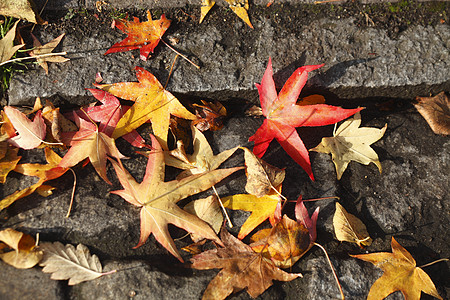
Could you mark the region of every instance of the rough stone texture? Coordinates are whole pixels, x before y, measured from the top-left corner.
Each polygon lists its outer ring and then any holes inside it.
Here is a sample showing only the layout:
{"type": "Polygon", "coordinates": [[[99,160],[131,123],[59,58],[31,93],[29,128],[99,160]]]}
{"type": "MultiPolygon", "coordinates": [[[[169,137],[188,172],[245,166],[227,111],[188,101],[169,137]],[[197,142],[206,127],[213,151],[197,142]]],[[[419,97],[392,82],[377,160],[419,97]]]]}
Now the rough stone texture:
{"type": "MultiPolygon", "coordinates": [[[[330,91],[342,98],[354,98],[384,96],[405,98],[450,89],[450,27],[446,25],[430,26],[411,26],[396,39],[389,38],[386,32],[378,29],[362,29],[355,26],[351,18],[342,20],[320,19],[307,26],[279,32],[278,27],[266,19],[254,20],[255,31],[240,21],[232,23],[232,34],[222,32],[218,23],[186,29],[182,27],[175,32],[167,34],[166,39],[173,37],[181,40],[174,46],[192,57],[203,66],[199,71],[184,60],[178,63],[172,75],[167,90],[178,93],[234,91],[255,91],[254,83],[259,82],[266,67],[268,58],[272,56],[277,82],[281,85],[296,68],[302,65],[325,63],[325,67],[311,74],[310,86],[330,91]]],[[[80,37],[68,34],[58,49],[68,51],[69,62],[62,64],[51,64],[49,76],[45,76],[43,70],[39,69],[14,76],[9,93],[10,105],[30,103],[35,97],[51,97],[57,95],[67,100],[88,95],[84,88],[91,88],[97,71],[103,75],[105,83],[137,80],[132,69],[137,65],[145,67],[164,83],[168,75],[168,68],[174,56],[173,52],[161,44],[152,58],[144,62],[130,52],[106,55],[102,54],[116,41],[120,41],[124,36],[116,30],[100,28],[87,36],[80,37]]],[[[40,38],[44,43],[55,37],[42,32],[40,38]]]]}
{"type": "Polygon", "coordinates": [[[0,298],[7,300],[22,300],[26,299],[47,300],[57,300],[64,299],[64,290],[63,288],[64,284],[50,279],[50,275],[42,272],[37,268],[25,270],[17,269],[4,263],[4,262],[0,260],[0,270],[1,268],[0,277],[0,298]]]}

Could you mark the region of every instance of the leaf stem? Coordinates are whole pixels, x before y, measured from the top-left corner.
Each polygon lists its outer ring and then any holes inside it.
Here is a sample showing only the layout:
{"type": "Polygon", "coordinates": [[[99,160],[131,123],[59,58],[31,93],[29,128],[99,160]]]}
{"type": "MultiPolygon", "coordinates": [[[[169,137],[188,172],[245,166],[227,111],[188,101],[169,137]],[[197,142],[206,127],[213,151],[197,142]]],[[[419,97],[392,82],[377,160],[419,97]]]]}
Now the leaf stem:
{"type": "Polygon", "coordinates": [[[441,258],[443,259],[439,259],[435,261],[428,263],[419,267],[420,268],[428,267],[429,266],[439,262],[445,261],[449,261],[449,259],[447,258],[441,258]]]}
{"type": "Polygon", "coordinates": [[[178,51],[172,47],[162,39],[161,40],[162,42],[173,51],[179,55],[190,63],[198,69],[200,69],[200,67],[178,51]]]}
{"type": "Polygon", "coordinates": [[[5,61],[1,63],[0,62],[0,66],[1,66],[8,63],[19,61],[34,59],[42,58],[52,56],[62,55],[66,55],[68,53],[66,52],[60,52],[56,53],[52,53],[42,54],[34,56],[25,57],[17,58],[5,61]]]}
{"type": "Polygon", "coordinates": [[[68,211],[66,215],[66,217],[67,219],[70,215],[71,210],[73,205],[74,197],[75,190],[77,181],[76,174],[73,170],[74,169],[70,168],[68,169],[72,171],[74,178],[74,182],[72,191],[71,196],[71,200],[70,202],[68,211]]]}
{"type": "Polygon", "coordinates": [[[333,274],[337,283],[342,299],[343,300],[345,300],[345,297],[340,283],[336,273],[329,257],[327,253],[327,252],[324,247],[317,243],[314,243],[315,246],[317,246],[322,249],[322,250],[325,254],[332,271],[333,274]]]}
{"type": "Polygon", "coordinates": [[[165,90],[169,82],[173,69],[175,63],[179,55],[178,53],[175,57],[170,69],[169,75],[166,82],[164,86],[164,88],[165,90]]]}
{"type": "Polygon", "coordinates": [[[233,228],[233,225],[230,218],[229,217],[228,213],[226,211],[225,207],[224,207],[221,199],[214,185],[213,184],[212,188],[214,191],[218,199],[218,201],[222,209],[230,228],[233,228]]]}

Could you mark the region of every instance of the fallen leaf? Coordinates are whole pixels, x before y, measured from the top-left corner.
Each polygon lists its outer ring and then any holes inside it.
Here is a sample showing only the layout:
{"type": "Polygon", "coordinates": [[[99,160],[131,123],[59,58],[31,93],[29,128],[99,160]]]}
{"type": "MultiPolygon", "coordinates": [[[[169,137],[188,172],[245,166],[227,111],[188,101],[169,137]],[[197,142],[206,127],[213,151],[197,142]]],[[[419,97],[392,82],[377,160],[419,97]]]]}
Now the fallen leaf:
{"type": "MultiPolygon", "coordinates": [[[[85,110],[88,116],[93,120],[100,123],[99,127],[99,131],[103,132],[111,137],[120,119],[123,115],[128,109],[123,108],[120,103],[118,99],[111,94],[107,92],[102,90],[92,89],[86,89],[91,92],[94,97],[102,103],[102,105],[90,107],[85,110]]],[[[122,136],[126,140],[132,145],[139,148],[146,147],[145,141],[142,137],[136,130],[132,130],[132,131],[122,136]]]]}
{"type": "Polygon", "coordinates": [[[332,154],[332,159],[335,165],[337,173],[337,180],[341,179],[343,173],[351,160],[367,165],[373,162],[378,168],[381,174],[382,169],[377,153],[369,146],[373,143],[379,140],[384,134],[387,128],[387,124],[381,129],[366,127],[359,127],[361,124],[361,118],[360,113],[356,113],[354,118],[344,121],[334,133],[332,137],[324,137],[319,145],[309,151],[313,151],[332,154]]]}
{"type": "Polygon", "coordinates": [[[35,240],[29,235],[15,230],[10,228],[8,228],[0,231],[0,250],[5,250],[5,244],[15,251],[7,251],[9,252],[0,251],[0,258],[6,263],[16,268],[22,269],[26,269],[31,268],[37,264],[41,259],[43,255],[42,252],[37,249],[35,240]]]}
{"type": "Polygon", "coordinates": [[[80,117],[74,112],[75,121],[79,127],[79,131],[70,133],[64,133],[62,136],[66,144],[70,144],[72,146],[64,156],[59,164],[60,167],[67,168],[74,166],[86,158],[90,158],[89,159],[99,176],[108,183],[111,184],[106,174],[106,163],[108,155],[119,160],[125,157],[117,149],[114,140],[104,133],[99,131],[99,129],[97,125],[80,117]]]}
{"type": "Polygon", "coordinates": [[[144,61],[146,61],[150,53],[152,53],[155,48],[170,25],[170,21],[162,14],[160,20],[153,20],[150,11],[147,11],[147,15],[148,21],[144,22],[140,22],[138,18],[134,17],[133,21],[121,20],[115,20],[115,26],[129,36],[123,40],[113,45],[104,55],[119,52],[123,52],[135,49],[140,49],[140,58],[144,61]]]}
{"type": "Polygon", "coordinates": [[[285,272],[277,267],[269,260],[265,258],[260,254],[253,251],[250,247],[231,235],[226,230],[222,230],[220,237],[226,247],[207,251],[194,256],[191,260],[193,268],[204,270],[219,268],[223,269],[219,273],[209,284],[203,295],[202,299],[224,299],[229,295],[237,292],[246,288],[251,297],[255,298],[261,294],[273,284],[273,280],[284,281],[289,281],[303,276],[300,274],[292,274],[285,272]]]}
{"type": "MultiPolygon", "coordinates": [[[[271,224],[275,224],[275,218],[274,214],[277,206],[281,205],[281,198],[279,194],[272,190],[267,195],[260,197],[249,194],[238,194],[222,198],[223,207],[234,210],[242,210],[252,212],[239,231],[238,238],[242,239],[257,227],[257,226],[269,218],[271,224]]],[[[281,185],[276,188],[281,192],[281,185]]]]}
{"type": "Polygon", "coordinates": [[[372,240],[367,231],[366,226],[362,222],[362,221],[353,215],[348,213],[342,206],[342,205],[336,202],[336,210],[333,219],[333,224],[335,232],[336,238],[340,241],[345,241],[358,244],[362,248],[366,246],[371,246],[372,240]]]}
{"type": "MultiPolygon", "coordinates": [[[[33,46],[34,46],[33,50],[29,52],[29,56],[38,56],[48,54],[50,54],[61,41],[65,34],[64,33],[59,36],[43,46],[38,39],[32,34],[31,35],[33,39],[33,46]]],[[[37,63],[44,69],[48,76],[48,66],[47,62],[61,63],[69,60],[69,59],[59,55],[53,55],[55,56],[37,57],[36,59],[37,63]]]]}
{"type": "Polygon", "coordinates": [[[415,99],[419,102],[414,104],[414,105],[419,112],[427,122],[435,134],[439,134],[446,135],[450,135],[450,101],[448,97],[445,92],[442,92],[437,95],[433,97],[418,97],[415,99]]]}
{"type": "MultiPolygon", "coordinates": [[[[247,11],[249,7],[248,0],[225,0],[229,5],[230,9],[250,27],[253,28],[253,27],[249,19],[247,11]]],[[[201,9],[200,23],[201,23],[206,15],[213,6],[214,6],[215,2],[214,0],[202,0],[201,9]]]]}
{"type": "Polygon", "coordinates": [[[37,11],[36,6],[32,0],[2,0],[0,3],[0,15],[10,16],[16,18],[22,19],[32,23],[36,23],[42,25],[47,24],[47,22],[42,19],[37,11]]]}
{"type": "Polygon", "coordinates": [[[250,247],[256,252],[261,253],[265,257],[272,260],[275,265],[280,268],[290,268],[312,247],[313,243],[311,242],[309,233],[304,225],[291,219],[285,215],[283,215],[282,219],[271,228],[267,229],[263,229],[254,234],[251,238],[251,242],[250,247]]]}
{"type": "Polygon", "coordinates": [[[285,173],[284,169],[280,169],[269,164],[264,161],[252,153],[248,148],[242,147],[244,151],[244,157],[245,161],[247,178],[247,182],[245,188],[247,192],[258,197],[262,197],[266,195],[273,190],[283,182],[285,177],[285,173]]]}
{"type": "Polygon", "coordinates": [[[65,246],[59,242],[50,243],[46,242],[40,245],[39,248],[43,251],[44,255],[40,264],[43,268],[43,273],[51,273],[50,278],[54,280],[69,280],[68,285],[75,285],[85,281],[89,281],[100,277],[106,275],[116,272],[116,270],[104,273],[102,273],[102,267],[97,255],[90,255],[89,250],[86,246],[79,244],[76,249],[73,245],[69,244],[65,246]]]}
{"type": "Polygon", "coordinates": [[[191,126],[193,137],[193,154],[189,155],[185,153],[184,147],[181,143],[177,143],[177,149],[170,151],[165,151],[164,153],[166,165],[185,170],[176,177],[180,179],[191,175],[203,173],[209,171],[215,170],[239,148],[237,147],[226,150],[216,155],[215,156],[207,140],[200,130],[193,126],[191,126]]]}
{"type": "Polygon", "coordinates": [[[120,196],[130,203],[141,208],[141,234],[139,242],[136,248],[144,244],[152,232],[157,241],[176,257],[181,261],[183,261],[176,248],[175,244],[168,231],[168,225],[172,224],[185,230],[221,244],[213,230],[209,225],[197,217],[188,213],[177,206],[177,202],[187,197],[206,190],[234,172],[243,168],[241,167],[215,170],[187,177],[180,180],[176,180],[164,182],[165,167],[164,160],[164,155],[161,147],[156,138],[152,134],[151,136],[153,151],[149,153],[149,157],[145,175],[143,180],[139,185],[128,172],[116,162],[111,160],[117,175],[124,189],[119,191],[111,192],[120,196]]]}
{"type": "Polygon", "coordinates": [[[16,21],[14,25],[0,41],[0,64],[5,62],[9,60],[16,52],[16,51],[21,48],[26,44],[21,44],[14,46],[14,41],[16,34],[16,28],[19,21],[20,20],[16,21]]]}
{"type": "Polygon", "coordinates": [[[247,11],[249,7],[248,0],[225,0],[230,6],[231,10],[242,20],[251,28],[253,29],[253,27],[249,19],[247,11]]]}
{"type": "Polygon", "coordinates": [[[199,23],[203,23],[202,22],[204,18],[212,7],[214,6],[215,2],[214,0],[202,0],[201,7],[201,14],[199,23]]]}
{"type": "Polygon", "coordinates": [[[423,290],[423,292],[439,299],[443,299],[438,293],[433,282],[427,274],[420,268],[416,266],[416,262],[409,252],[404,248],[392,237],[391,245],[392,249],[392,253],[386,252],[373,253],[369,254],[351,255],[353,257],[369,262],[373,263],[376,267],[381,268],[384,272],[382,276],[374,282],[370,290],[367,299],[370,300],[380,300],[385,298],[396,291],[401,291],[406,300],[419,300],[423,290]]]}
{"type": "Polygon", "coordinates": [[[306,82],[309,72],[319,68],[324,65],[316,65],[300,67],[295,71],[287,81],[278,95],[275,88],[275,84],[272,77],[272,63],[270,58],[268,65],[262,80],[261,84],[256,84],[260,97],[261,105],[263,114],[266,118],[263,124],[249,140],[255,142],[253,151],[258,157],[262,157],[265,153],[271,141],[275,138],[283,148],[308,174],[314,181],[308,151],[299,136],[295,128],[302,126],[321,126],[333,124],[354,114],[363,108],[351,109],[344,109],[324,104],[308,105],[297,105],[296,103],[301,90],[306,82]]]}
{"type": "Polygon", "coordinates": [[[219,130],[223,128],[223,120],[227,115],[226,109],[220,102],[216,101],[214,103],[201,100],[204,105],[192,104],[196,109],[196,113],[197,119],[192,121],[192,124],[196,127],[202,132],[208,130],[215,131],[219,130]]]}
{"type": "Polygon", "coordinates": [[[99,85],[94,83],[95,86],[116,96],[126,100],[136,101],[135,103],[123,116],[119,121],[111,137],[115,139],[130,132],[149,120],[152,122],[152,128],[154,134],[162,145],[164,149],[167,149],[167,138],[171,114],[181,118],[194,120],[196,116],[191,113],[169,92],[163,88],[154,75],[142,68],[136,66],[136,76],[140,82],[124,82],[120,83],[99,85]]]}
{"type": "Polygon", "coordinates": [[[252,244],[250,245],[254,251],[262,253],[266,258],[271,259],[276,266],[283,268],[292,267],[314,244],[317,237],[316,226],[319,208],[310,217],[300,195],[297,201],[295,212],[297,222],[292,220],[285,215],[275,223],[272,223],[273,227],[270,229],[263,229],[254,234],[251,238],[252,244]]]}
{"type": "Polygon", "coordinates": [[[13,137],[8,140],[9,143],[17,147],[27,150],[32,149],[38,147],[42,143],[45,138],[46,134],[46,126],[43,119],[41,110],[35,114],[33,121],[30,121],[27,116],[22,113],[18,110],[10,106],[5,106],[4,111],[13,126],[18,133],[18,135],[13,137]]]}
{"type": "MultiPolygon", "coordinates": [[[[219,200],[216,195],[212,195],[206,198],[195,200],[187,204],[184,208],[184,210],[191,214],[196,216],[210,225],[216,234],[218,234],[223,223],[224,218],[218,202],[219,200]]],[[[192,234],[191,235],[192,240],[196,243],[204,239],[203,237],[192,234]]]]}
{"type": "Polygon", "coordinates": [[[0,142],[0,147],[5,149],[5,151],[4,155],[0,160],[0,183],[5,183],[7,175],[14,169],[21,158],[21,156],[17,156],[18,150],[20,149],[9,146],[8,145],[8,144],[4,142],[0,142]]]}
{"type": "Polygon", "coordinates": [[[46,103],[42,110],[42,115],[46,123],[48,134],[47,136],[51,136],[54,140],[58,142],[62,142],[62,135],[61,137],[62,132],[75,131],[78,129],[76,125],[62,115],[59,108],[55,108],[53,104],[50,101],[46,100],[46,103]]]}
{"type": "Polygon", "coordinates": [[[30,163],[24,164],[19,164],[15,167],[14,171],[28,176],[34,176],[39,178],[38,182],[22,190],[17,191],[1,200],[0,203],[0,211],[9,206],[17,200],[25,197],[31,194],[43,185],[44,182],[55,179],[63,175],[69,168],[63,168],[58,166],[58,165],[62,158],[49,148],[45,148],[45,154],[48,164],[34,164],[30,163]]]}
{"type": "Polygon", "coordinates": [[[16,131],[14,127],[9,119],[3,110],[1,112],[1,119],[0,136],[0,140],[1,142],[6,141],[16,135],[16,131]]]}

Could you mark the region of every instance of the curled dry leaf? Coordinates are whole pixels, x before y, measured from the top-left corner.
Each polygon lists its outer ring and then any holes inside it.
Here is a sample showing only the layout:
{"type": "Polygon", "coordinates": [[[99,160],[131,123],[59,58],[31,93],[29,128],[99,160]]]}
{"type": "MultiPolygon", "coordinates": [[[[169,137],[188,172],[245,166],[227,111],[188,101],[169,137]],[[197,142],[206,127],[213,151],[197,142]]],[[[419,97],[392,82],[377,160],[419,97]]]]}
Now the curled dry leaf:
{"type": "Polygon", "coordinates": [[[223,125],[223,121],[227,114],[226,108],[218,101],[213,102],[209,102],[202,100],[203,105],[193,104],[194,108],[195,107],[197,119],[192,121],[192,124],[196,127],[202,132],[207,130],[216,131],[222,129],[223,125]]]}
{"type": "Polygon", "coordinates": [[[272,285],[273,280],[284,281],[289,281],[303,276],[300,274],[293,274],[285,272],[277,267],[269,260],[265,258],[260,254],[255,252],[248,246],[233,236],[225,230],[222,230],[221,237],[225,247],[207,251],[193,257],[191,260],[193,268],[204,270],[208,269],[221,268],[220,272],[209,284],[203,295],[203,299],[224,299],[231,294],[237,292],[246,288],[251,297],[255,298],[261,294],[272,285]]]}
{"type": "MultiPolygon", "coordinates": [[[[210,225],[217,235],[218,234],[223,223],[224,219],[218,202],[219,200],[216,195],[212,195],[206,198],[195,200],[187,204],[184,208],[184,210],[191,214],[196,216],[210,225]]],[[[191,234],[192,240],[196,243],[204,239],[204,238],[195,234],[191,234]]]]}
{"type": "Polygon", "coordinates": [[[303,224],[295,221],[283,214],[283,218],[270,229],[263,229],[254,234],[251,238],[252,244],[249,246],[256,252],[261,252],[263,256],[271,260],[277,267],[284,268],[291,268],[313,245],[310,238],[309,232],[303,224]]]}
{"type": "Polygon", "coordinates": [[[34,239],[29,235],[15,230],[10,228],[0,231],[0,258],[6,263],[20,269],[24,269],[31,268],[35,265],[41,260],[42,256],[42,252],[36,248],[36,244],[34,239]],[[14,250],[13,251],[3,252],[6,248],[6,246],[14,250]]]}
{"type": "Polygon", "coordinates": [[[102,273],[102,267],[97,255],[90,255],[88,248],[80,243],[75,250],[74,245],[68,244],[65,246],[59,242],[53,243],[41,243],[40,248],[44,254],[43,258],[39,265],[43,267],[43,273],[52,273],[50,278],[56,280],[69,280],[68,285],[75,285],[82,282],[92,280],[102,276],[116,272],[116,270],[104,273],[102,273]]]}
{"type": "Polygon", "coordinates": [[[332,137],[324,137],[319,145],[309,150],[324,153],[332,153],[332,159],[335,165],[337,173],[337,179],[339,180],[346,169],[350,161],[356,161],[362,164],[368,165],[372,162],[376,165],[381,173],[382,168],[377,155],[377,153],[369,146],[379,140],[384,134],[387,128],[387,124],[381,129],[366,127],[359,127],[361,124],[361,116],[359,112],[354,116],[354,118],[344,121],[334,133],[332,137]]]}
{"type": "Polygon", "coordinates": [[[419,102],[414,105],[419,112],[424,118],[432,129],[434,133],[439,134],[446,135],[450,135],[450,102],[449,98],[445,92],[442,92],[437,95],[433,97],[418,97],[415,99],[419,102]]]}
{"type": "MultiPolygon", "coordinates": [[[[33,39],[33,43],[34,49],[29,52],[30,56],[38,56],[46,54],[50,54],[61,41],[65,34],[61,34],[61,35],[44,45],[42,45],[38,39],[32,34],[31,35],[33,39]]],[[[61,63],[69,60],[69,59],[59,55],[52,55],[54,56],[38,57],[36,58],[37,62],[45,71],[48,76],[48,66],[47,62],[61,63]]]]}
{"type": "Polygon", "coordinates": [[[193,145],[194,151],[192,155],[185,154],[184,146],[180,143],[177,143],[177,149],[170,151],[165,151],[164,153],[166,165],[185,170],[176,177],[180,179],[194,174],[198,174],[214,170],[216,169],[237,150],[237,147],[226,150],[216,155],[215,156],[205,136],[195,126],[191,126],[193,137],[193,145]]]}
{"type": "Polygon", "coordinates": [[[245,161],[247,178],[247,182],[245,188],[247,192],[258,197],[262,197],[266,195],[277,187],[283,182],[285,177],[285,173],[284,169],[280,169],[269,164],[264,161],[251,152],[248,148],[242,147],[244,151],[244,157],[245,161]]]}
{"type": "Polygon", "coordinates": [[[405,296],[406,300],[419,300],[422,292],[442,300],[443,299],[438,293],[434,284],[428,275],[420,268],[416,266],[416,262],[409,252],[404,248],[392,237],[391,245],[392,249],[392,253],[384,252],[356,255],[351,256],[365,261],[373,263],[376,267],[381,268],[384,272],[382,276],[374,282],[370,290],[367,299],[370,300],[381,300],[385,298],[396,291],[400,291],[405,296]]]}
{"type": "Polygon", "coordinates": [[[362,222],[362,221],[353,215],[348,213],[342,206],[342,205],[336,202],[336,210],[333,219],[333,224],[335,232],[336,238],[340,241],[345,241],[358,244],[362,248],[366,246],[371,246],[372,240],[367,231],[366,226],[362,222]]]}

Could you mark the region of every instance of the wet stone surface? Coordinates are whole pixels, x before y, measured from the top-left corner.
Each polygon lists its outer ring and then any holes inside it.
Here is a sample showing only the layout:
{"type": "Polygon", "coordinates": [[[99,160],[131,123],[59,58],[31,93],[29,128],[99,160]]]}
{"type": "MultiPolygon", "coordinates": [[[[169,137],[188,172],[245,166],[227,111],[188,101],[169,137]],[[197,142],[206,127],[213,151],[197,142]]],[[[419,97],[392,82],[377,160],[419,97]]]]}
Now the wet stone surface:
{"type": "MultiPolygon", "coordinates": [[[[332,220],[335,204],[333,199],[306,203],[311,214],[316,206],[320,206],[317,241],[327,249],[348,299],[365,299],[372,284],[383,273],[369,263],[350,258],[348,254],[389,251],[392,236],[411,253],[419,265],[450,256],[449,218],[450,154],[450,139],[446,137],[435,135],[411,104],[412,97],[443,89],[449,92],[449,68],[450,31],[448,25],[412,26],[395,38],[380,29],[356,27],[352,18],[337,20],[319,19],[304,27],[283,29],[263,15],[253,19],[256,30],[252,31],[239,21],[219,24],[216,18],[199,26],[190,21],[176,21],[166,36],[181,39],[175,46],[203,63],[200,72],[184,61],[178,61],[167,88],[185,103],[205,98],[223,100],[230,114],[223,129],[206,135],[215,153],[237,146],[252,146],[248,139],[262,123],[264,119],[245,116],[244,111],[251,103],[259,103],[254,87],[254,82],[260,82],[269,56],[273,58],[276,82],[280,87],[292,72],[301,65],[326,62],[326,67],[313,74],[305,94],[320,90],[337,105],[366,106],[362,114],[363,126],[382,127],[387,123],[388,127],[384,137],[373,146],[379,156],[383,169],[382,175],[373,164],[365,166],[352,161],[339,182],[330,155],[311,152],[312,167],[316,179],[313,183],[307,175],[284,151],[276,141],[271,144],[264,158],[270,164],[287,169],[282,193],[289,199],[295,200],[301,194],[304,199],[338,196],[342,205],[365,223],[374,242],[366,250],[334,240],[332,220]],[[393,108],[386,109],[386,103],[393,103],[393,108]],[[369,56],[373,52],[377,53],[377,58],[369,56]]],[[[40,233],[40,240],[86,245],[92,253],[98,255],[106,271],[117,269],[117,273],[71,287],[64,282],[53,281],[37,267],[30,270],[16,270],[0,262],[0,299],[200,299],[208,283],[218,272],[192,270],[181,264],[151,237],[141,248],[133,249],[139,239],[139,209],[109,191],[122,189],[110,166],[108,173],[112,187],[102,181],[91,166],[73,168],[78,176],[75,203],[70,218],[65,218],[74,181],[70,172],[48,184],[58,187],[48,198],[33,195],[18,201],[0,214],[1,228],[12,227],[31,234],[40,233]]],[[[161,44],[147,62],[140,62],[137,51],[103,56],[105,50],[125,36],[109,27],[109,22],[100,22],[89,30],[71,29],[51,25],[35,33],[45,43],[67,29],[67,35],[59,50],[69,51],[70,63],[51,64],[48,78],[39,68],[14,77],[9,94],[10,105],[30,104],[36,96],[52,99],[56,105],[67,107],[92,102],[93,98],[84,89],[91,88],[97,72],[101,72],[105,83],[136,80],[133,67],[141,66],[152,72],[164,85],[174,54],[161,44]]],[[[314,247],[289,271],[302,273],[304,278],[285,283],[276,283],[258,299],[339,299],[339,293],[329,267],[320,248],[314,247]]],[[[120,138],[117,142],[119,150],[131,159],[122,162],[139,183],[143,178],[146,158],[137,154],[120,138]]],[[[444,299],[450,296],[448,263],[441,263],[425,268],[444,299]]],[[[239,171],[217,185],[218,194],[225,196],[243,192],[246,179],[244,171],[239,171]]],[[[323,136],[331,136],[333,127],[303,128],[298,130],[308,149],[317,145],[323,136]]],[[[33,178],[11,174],[0,191],[2,197],[34,183],[33,178]]],[[[237,233],[249,213],[229,211],[235,227],[230,231],[237,233]]],[[[21,153],[25,162],[42,162],[43,151],[38,149],[21,153]]],[[[190,243],[183,230],[171,227],[178,249],[190,243]]],[[[222,167],[243,166],[243,154],[240,149],[222,167]]],[[[172,180],[178,171],[166,167],[166,180],[172,180]]],[[[251,299],[245,291],[229,297],[235,299],[251,299]]],[[[150,125],[144,125],[140,130],[147,140],[150,125]]],[[[289,203],[285,210],[292,217],[294,207],[289,203]]],[[[209,191],[189,198],[196,199],[210,195],[209,191]]],[[[387,299],[402,299],[401,293],[396,293],[387,299]]]]}

